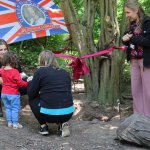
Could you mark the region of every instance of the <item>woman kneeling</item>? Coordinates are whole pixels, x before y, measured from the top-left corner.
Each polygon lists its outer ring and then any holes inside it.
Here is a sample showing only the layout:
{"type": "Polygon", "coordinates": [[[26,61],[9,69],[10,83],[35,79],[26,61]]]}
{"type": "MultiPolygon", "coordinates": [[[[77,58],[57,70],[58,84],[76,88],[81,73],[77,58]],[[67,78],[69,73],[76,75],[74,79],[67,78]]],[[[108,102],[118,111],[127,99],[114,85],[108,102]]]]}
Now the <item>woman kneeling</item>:
{"type": "Polygon", "coordinates": [[[60,69],[57,61],[54,54],[50,51],[48,50],[44,50],[46,51],[41,52],[39,56],[39,64],[40,68],[36,71],[33,77],[32,81],[29,81],[28,86],[27,93],[29,97],[29,104],[33,113],[38,121],[40,125],[40,129],[39,133],[43,135],[48,134],[49,134],[48,129],[48,125],[47,127],[46,122],[51,123],[57,123],[61,132],[61,136],[63,137],[71,135],[70,134],[68,121],[71,118],[74,111],[74,107],[72,98],[71,89],[71,79],[69,73],[63,69],[60,69]]]}

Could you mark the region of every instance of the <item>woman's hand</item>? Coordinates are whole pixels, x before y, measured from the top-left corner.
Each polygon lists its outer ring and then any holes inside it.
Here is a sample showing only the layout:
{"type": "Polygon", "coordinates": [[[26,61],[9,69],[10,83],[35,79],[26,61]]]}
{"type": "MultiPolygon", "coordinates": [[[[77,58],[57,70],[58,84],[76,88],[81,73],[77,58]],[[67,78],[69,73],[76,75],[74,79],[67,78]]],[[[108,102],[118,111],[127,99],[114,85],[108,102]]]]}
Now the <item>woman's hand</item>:
{"type": "Polygon", "coordinates": [[[30,76],[29,78],[28,76],[27,82],[32,81],[33,77],[34,76],[30,76]]]}
{"type": "Polygon", "coordinates": [[[134,35],[132,34],[127,34],[123,36],[122,39],[125,43],[126,42],[130,40],[130,38],[134,35]]]}
{"type": "Polygon", "coordinates": [[[32,81],[32,79],[27,79],[27,82],[32,81]]]}

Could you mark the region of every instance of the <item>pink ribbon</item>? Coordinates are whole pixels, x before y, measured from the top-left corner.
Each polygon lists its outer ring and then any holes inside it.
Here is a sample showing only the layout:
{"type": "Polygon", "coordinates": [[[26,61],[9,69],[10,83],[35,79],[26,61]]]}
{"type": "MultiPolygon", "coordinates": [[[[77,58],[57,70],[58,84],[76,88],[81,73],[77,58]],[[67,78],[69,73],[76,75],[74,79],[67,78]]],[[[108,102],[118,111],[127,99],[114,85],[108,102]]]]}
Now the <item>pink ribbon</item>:
{"type": "Polygon", "coordinates": [[[74,67],[73,73],[73,77],[75,77],[72,79],[76,80],[80,78],[80,75],[84,75],[84,72],[87,76],[88,75],[90,71],[82,59],[83,58],[75,58],[74,61],[70,64],[73,68],[74,67]]]}
{"type": "Polygon", "coordinates": [[[118,46],[113,46],[113,49],[117,49],[126,50],[127,48],[127,46],[117,47],[118,46]]]}
{"type": "Polygon", "coordinates": [[[59,51],[51,51],[55,54],[59,54],[63,52],[67,49],[70,44],[70,43],[74,43],[73,42],[69,42],[65,48],[63,50],[59,51]]]}
{"type": "Polygon", "coordinates": [[[53,53],[56,54],[54,55],[58,57],[69,58],[74,59],[72,63],[70,64],[73,68],[74,66],[73,75],[73,79],[76,80],[80,78],[80,75],[84,75],[85,72],[86,76],[88,75],[90,71],[82,59],[96,56],[108,53],[113,51],[113,49],[117,49],[126,50],[127,48],[126,46],[118,47],[114,46],[109,49],[105,50],[104,50],[100,52],[84,56],[80,58],[68,55],[58,54],[57,55],[54,50],[53,53]]]}

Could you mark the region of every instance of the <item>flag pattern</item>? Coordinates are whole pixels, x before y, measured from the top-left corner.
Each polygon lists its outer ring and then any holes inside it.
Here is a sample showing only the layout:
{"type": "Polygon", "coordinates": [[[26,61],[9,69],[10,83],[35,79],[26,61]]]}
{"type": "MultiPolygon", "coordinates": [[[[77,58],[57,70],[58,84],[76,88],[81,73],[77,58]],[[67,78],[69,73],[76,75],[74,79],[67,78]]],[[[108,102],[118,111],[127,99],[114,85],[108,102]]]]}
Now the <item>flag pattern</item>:
{"type": "Polygon", "coordinates": [[[64,19],[63,14],[61,11],[52,0],[0,0],[0,38],[4,39],[8,44],[25,40],[42,37],[44,36],[48,36],[56,34],[68,33],[68,31],[66,27],[64,19]]]}

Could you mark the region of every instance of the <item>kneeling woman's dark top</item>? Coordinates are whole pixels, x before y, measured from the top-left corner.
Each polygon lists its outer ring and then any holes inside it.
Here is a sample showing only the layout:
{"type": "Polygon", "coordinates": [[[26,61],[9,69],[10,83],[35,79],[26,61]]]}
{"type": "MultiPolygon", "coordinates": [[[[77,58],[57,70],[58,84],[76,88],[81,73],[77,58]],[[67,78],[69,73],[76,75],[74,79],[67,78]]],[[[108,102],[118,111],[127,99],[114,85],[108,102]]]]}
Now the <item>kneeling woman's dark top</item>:
{"type": "Polygon", "coordinates": [[[40,109],[40,113],[46,114],[49,115],[63,115],[72,114],[70,113],[74,112],[74,108],[71,91],[71,79],[69,73],[63,69],[54,69],[53,66],[49,66],[51,67],[40,67],[35,73],[33,77],[32,81],[29,82],[28,86],[27,93],[29,97],[29,100],[31,100],[37,97],[40,97],[40,104],[39,102],[40,109]]]}

